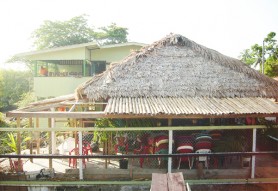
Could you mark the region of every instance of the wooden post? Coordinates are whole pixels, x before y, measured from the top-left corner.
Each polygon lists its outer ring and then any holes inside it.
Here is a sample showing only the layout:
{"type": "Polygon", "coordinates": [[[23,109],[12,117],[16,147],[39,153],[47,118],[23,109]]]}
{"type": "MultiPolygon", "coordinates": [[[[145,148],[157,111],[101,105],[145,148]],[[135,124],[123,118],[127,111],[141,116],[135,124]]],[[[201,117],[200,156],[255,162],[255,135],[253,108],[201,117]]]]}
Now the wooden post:
{"type": "MultiPolygon", "coordinates": [[[[19,130],[17,133],[17,153],[15,154],[20,154],[21,152],[21,135],[19,130]]],[[[16,118],[17,122],[17,128],[20,128],[20,117],[18,117],[16,118]]]]}
{"type": "MultiPolygon", "coordinates": [[[[40,154],[40,132],[38,131],[37,133],[38,137],[36,141],[37,153],[38,154],[40,154]]],[[[36,128],[39,128],[39,118],[36,118],[36,128]]]]}
{"type": "MultiPolygon", "coordinates": [[[[32,156],[33,152],[33,137],[31,137],[30,144],[30,153],[32,156]]],[[[29,127],[32,128],[33,128],[32,118],[29,118],[29,127]]],[[[33,158],[30,158],[30,162],[33,162],[33,158]]]]}
{"type": "MultiPolygon", "coordinates": [[[[168,146],[169,148],[169,154],[172,154],[173,138],[173,130],[169,130],[169,144],[168,142],[169,146],[168,146]]],[[[171,173],[172,167],[172,157],[168,157],[168,173],[171,173]]],[[[172,119],[168,119],[168,126],[171,127],[172,125],[172,119]]]]}
{"type": "MultiPolygon", "coordinates": [[[[108,146],[108,154],[109,156],[112,152],[111,153],[112,145],[112,132],[110,132],[109,137],[108,141],[109,139],[108,146]]],[[[109,157],[108,161],[109,165],[111,163],[110,159],[109,157]]]]}
{"type": "MultiPolygon", "coordinates": [[[[252,148],[252,152],[256,152],[256,137],[257,129],[254,128],[253,131],[253,135],[252,148]]],[[[252,158],[252,162],[251,167],[252,165],[251,170],[251,178],[255,178],[255,157],[253,154],[252,158]]]]}
{"type": "MultiPolygon", "coordinates": [[[[16,145],[17,143],[16,147],[17,145],[17,153],[15,154],[21,154],[21,134],[19,130],[17,133],[17,140],[16,145]]],[[[18,171],[21,172],[23,171],[23,166],[21,165],[23,165],[21,161],[21,158],[18,158],[18,171]]],[[[15,118],[17,119],[17,128],[20,128],[20,117],[15,118]]]]}
{"type": "MultiPolygon", "coordinates": [[[[83,151],[82,138],[82,131],[79,131],[78,134],[79,142],[78,146],[79,144],[79,155],[83,155],[82,149],[83,151]]],[[[80,158],[78,159],[79,163],[79,179],[82,180],[83,180],[83,164],[82,160],[84,159],[80,158]]]]}
{"type": "MultiPolygon", "coordinates": [[[[77,131],[74,131],[75,145],[76,148],[77,146],[78,143],[77,142],[77,131]]],[[[74,127],[77,128],[77,122],[78,122],[75,118],[74,123],[74,127]]]]}
{"type": "MultiPolygon", "coordinates": [[[[50,131],[49,133],[48,131],[48,135],[49,139],[48,137],[49,149],[48,147],[49,152],[47,153],[52,154],[53,154],[52,147],[52,132],[50,131]]],[[[49,169],[52,169],[53,167],[53,163],[52,158],[49,158],[49,169]]],[[[48,128],[51,128],[52,124],[52,122],[51,118],[48,118],[48,128]]]]}
{"type": "MultiPolygon", "coordinates": [[[[108,143],[107,139],[104,143],[104,148],[103,149],[104,155],[105,155],[109,154],[107,153],[108,149],[107,151],[108,147],[108,143]]],[[[106,157],[105,159],[105,169],[109,168],[108,167],[108,161],[106,157]]]]}
{"type": "MultiPolygon", "coordinates": [[[[50,141],[51,147],[51,154],[56,154],[56,140],[55,131],[51,131],[51,137],[50,141]]],[[[51,128],[55,128],[55,119],[53,118],[51,118],[51,128]]],[[[51,111],[55,111],[55,109],[53,108],[51,108],[51,111]]]]}

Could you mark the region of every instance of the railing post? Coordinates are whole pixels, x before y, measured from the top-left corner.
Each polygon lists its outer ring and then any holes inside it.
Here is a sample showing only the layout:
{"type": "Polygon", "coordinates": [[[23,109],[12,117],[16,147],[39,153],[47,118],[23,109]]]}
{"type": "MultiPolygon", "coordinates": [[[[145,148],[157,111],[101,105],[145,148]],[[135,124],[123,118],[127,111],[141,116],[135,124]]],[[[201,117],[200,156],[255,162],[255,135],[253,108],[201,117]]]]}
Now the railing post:
{"type": "MultiPolygon", "coordinates": [[[[82,141],[82,131],[79,131],[78,133],[79,141],[78,145],[79,149],[79,155],[83,155],[82,148],[83,148],[82,141]]],[[[83,164],[82,162],[83,158],[80,158],[78,159],[79,163],[79,179],[82,180],[83,180],[83,164]]]]}
{"type": "MultiPolygon", "coordinates": [[[[57,131],[51,131],[51,151],[52,149],[51,154],[56,154],[56,139],[55,132],[57,131]]],[[[55,128],[55,119],[53,118],[51,118],[51,128],[55,128]]],[[[51,108],[51,111],[55,111],[55,109],[53,108],[51,108]]]]}
{"type": "MultiPolygon", "coordinates": [[[[16,139],[17,143],[16,141],[17,153],[15,154],[21,154],[21,140],[22,142],[21,137],[21,133],[19,130],[17,133],[17,141],[16,139]]],[[[23,171],[23,165],[21,161],[21,158],[18,158],[18,164],[17,169],[19,172],[23,171]]],[[[20,117],[18,117],[16,118],[17,124],[17,128],[21,128],[20,119],[20,117]]]]}
{"type": "MultiPolygon", "coordinates": [[[[30,143],[30,154],[33,154],[33,138],[31,138],[30,143]]],[[[29,127],[32,128],[33,128],[33,125],[32,118],[29,118],[29,127]]],[[[33,158],[30,158],[30,162],[34,163],[33,162],[33,158]]],[[[30,133],[29,131],[28,133],[30,133]]]]}
{"type": "MultiPolygon", "coordinates": [[[[173,130],[170,130],[169,128],[169,147],[168,145],[169,149],[169,154],[172,154],[173,136],[173,130]]],[[[168,157],[168,173],[171,173],[172,169],[172,157],[168,157]]],[[[168,126],[171,127],[172,125],[172,120],[170,119],[168,119],[168,126]]]]}
{"type": "MultiPolygon", "coordinates": [[[[48,140],[49,144],[48,153],[50,154],[54,153],[52,151],[52,135],[51,137],[52,132],[48,132],[48,136],[49,136],[48,140]]],[[[49,158],[49,169],[52,169],[53,167],[53,163],[52,158],[49,158]]],[[[51,122],[52,122],[50,117],[49,119],[48,117],[48,128],[51,128],[51,122]]]]}
{"type": "MultiPolygon", "coordinates": [[[[252,148],[252,152],[256,152],[256,136],[257,130],[255,127],[253,130],[252,148]]],[[[252,159],[251,170],[251,178],[255,178],[255,155],[252,155],[252,159]]]]}

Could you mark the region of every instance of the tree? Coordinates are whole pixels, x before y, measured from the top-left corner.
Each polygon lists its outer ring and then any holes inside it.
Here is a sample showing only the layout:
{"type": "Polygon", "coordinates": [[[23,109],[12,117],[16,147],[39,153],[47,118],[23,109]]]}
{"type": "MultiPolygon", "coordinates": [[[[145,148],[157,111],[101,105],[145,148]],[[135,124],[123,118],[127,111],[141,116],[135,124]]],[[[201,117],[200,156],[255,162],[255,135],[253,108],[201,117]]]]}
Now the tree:
{"type": "Polygon", "coordinates": [[[23,71],[5,70],[1,70],[0,73],[0,111],[5,111],[7,110],[16,108],[16,103],[20,101],[21,99],[23,94],[24,94],[30,91],[29,83],[32,78],[32,76],[31,72],[27,71],[23,71]]]}
{"type": "Polygon", "coordinates": [[[256,67],[259,63],[260,65],[260,70],[267,75],[271,77],[278,76],[278,46],[277,41],[274,39],[276,35],[276,33],[271,31],[263,41],[263,45],[256,44],[252,45],[250,49],[247,49],[240,53],[240,60],[249,65],[252,65],[256,67]],[[263,60],[264,62],[264,68],[263,65],[263,60]]]}
{"type": "Polygon", "coordinates": [[[106,44],[119,43],[127,42],[127,34],[128,36],[127,28],[120,27],[113,23],[106,27],[101,27],[98,32],[94,27],[88,26],[87,21],[87,15],[81,15],[73,18],[67,21],[51,21],[47,20],[37,29],[33,33],[31,37],[34,39],[34,46],[38,49],[43,49],[56,47],[77,44],[85,43],[93,41],[96,41],[102,44],[106,44]]]}
{"type": "Polygon", "coordinates": [[[127,34],[128,36],[127,28],[123,28],[118,26],[114,23],[112,23],[112,24],[106,27],[102,27],[100,28],[103,32],[96,33],[97,36],[96,37],[97,39],[103,41],[100,43],[106,45],[111,44],[115,44],[127,42],[127,34]]]}

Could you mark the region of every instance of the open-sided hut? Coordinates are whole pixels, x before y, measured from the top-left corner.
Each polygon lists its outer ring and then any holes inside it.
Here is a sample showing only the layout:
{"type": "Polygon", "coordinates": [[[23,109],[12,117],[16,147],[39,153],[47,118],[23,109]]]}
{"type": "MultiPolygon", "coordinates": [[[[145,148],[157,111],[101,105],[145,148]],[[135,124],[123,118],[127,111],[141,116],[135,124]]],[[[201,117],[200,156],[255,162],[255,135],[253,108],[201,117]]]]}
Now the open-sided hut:
{"type": "MultiPolygon", "coordinates": [[[[183,36],[176,34],[170,34],[161,40],[132,53],[121,62],[112,64],[109,69],[77,87],[75,94],[75,101],[72,95],[35,103],[25,108],[10,112],[6,115],[11,117],[48,118],[92,119],[101,118],[128,119],[141,118],[167,119],[169,134],[169,153],[173,153],[170,147],[172,140],[172,119],[210,119],[247,118],[276,117],[278,113],[278,107],[275,102],[278,97],[278,82],[266,76],[251,68],[239,60],[224,55],[214,50],[207,48],[192,41],[183,36]],[[98,112],[88,109],[94,104],[103,104],[103,110],[98,112]],[[61,107],[67,107],[66,111],[60,112],[56,110],[61,107]]],[[[203,128],[198,127],[199,130],[226,129],[232,128],[240,129],[249,128],[246,126],[237,127],[233,126],[224,127],[218,126],[207,127],[203,128]]],[[[253,146],[252,151],[256,151],[256,126],[248,127],[253,130],[253,146]]],[[[195,127],[179,127],[179,130],[194,130],[195,127]]],[[[254,179],[254,165],[251,175],[254,179]]]]}
{"type": "Polygon", "coordinates": [[[102,100],[109,100],[104,112],[108,115],[118,115],[132,117],[139,116],[146,117],[150,116],[155,117],[159,117],[164,116],[168,118],[185,117],[190,118],[209,117],[226,117],[245,116],[250,115],[254,116],[275,115],[278,113],[278,107],[269,98],[278,98],[278,82],[266,76],[251,68],[239,60],[226,56],[218,52],[198,44],[180,35],[172,34],[163,39],[143,48],[139,52],[135,52],[131,54],[121,62],[113,64],[108,70],[79,86],[76,91],[77,99],[102,100]]]}

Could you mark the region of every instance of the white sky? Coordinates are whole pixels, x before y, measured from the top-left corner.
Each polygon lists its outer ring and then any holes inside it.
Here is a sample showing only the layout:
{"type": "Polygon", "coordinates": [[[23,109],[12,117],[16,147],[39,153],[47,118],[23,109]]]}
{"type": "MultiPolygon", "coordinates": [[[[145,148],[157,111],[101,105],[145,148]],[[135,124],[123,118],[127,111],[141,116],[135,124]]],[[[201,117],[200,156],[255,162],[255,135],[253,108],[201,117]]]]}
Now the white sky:
{"type": "Polygon", "coordinates": [[[180,34],[200,44],[218,51],[226,55],[237,58],[242,50],[248,48],[255,43],[262,43],[263,38],[271,31],[278,33],[278,0],[140,0],[138,1],[126,0],[21,0],[2,0],[0,3],[0,67],[6,67],[10,65],[3,63],[14,54],[34,50],[32,46],[31,33],[41,25],[44,20],[68,20],[73,17],[83,14],[89,15],[89,24],[97,27],[106,26],[113,22],[120,26],[128,28],[129,32],[128,40],[137,42],[150,43],[161,39],[171,32],[180,34]]]}

